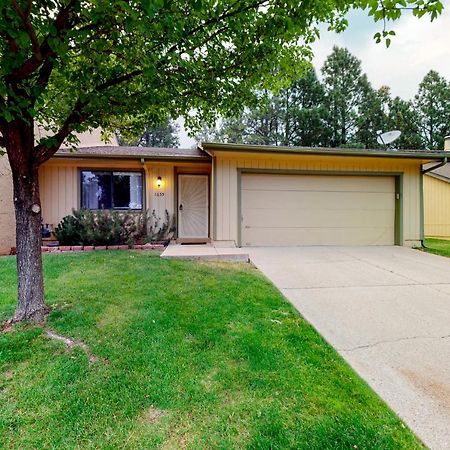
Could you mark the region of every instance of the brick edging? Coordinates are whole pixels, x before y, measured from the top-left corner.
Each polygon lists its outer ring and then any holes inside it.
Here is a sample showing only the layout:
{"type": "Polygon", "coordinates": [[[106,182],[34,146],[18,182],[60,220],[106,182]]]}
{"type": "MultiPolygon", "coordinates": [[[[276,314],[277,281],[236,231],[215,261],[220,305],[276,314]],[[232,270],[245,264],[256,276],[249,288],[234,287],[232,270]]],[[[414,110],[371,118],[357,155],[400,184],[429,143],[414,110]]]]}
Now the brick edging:
{"type": "Polygon", "coordinates": [[[145,244],[143,245],[134,245],[130,246],[126,245],[95,246],[56,246],[58,247],[42,246],[41,249],[42,253],[55,253],[78,252],[82,252],[112,250],[161,250],[165,248],[163,244],[145,244]]]}
{"type": "MultiPolygon", "coordinates": [[[[121,245],[99,246],[41,246],[41,253],[56,253],[79,252],[83,252],[109,250],[163,250],[166,246],[162,244],[146,244],[142,245],[121,245]]],[[[9,255],[16,255],[16,248],[12,247],[10,251],[9,255]]]]}

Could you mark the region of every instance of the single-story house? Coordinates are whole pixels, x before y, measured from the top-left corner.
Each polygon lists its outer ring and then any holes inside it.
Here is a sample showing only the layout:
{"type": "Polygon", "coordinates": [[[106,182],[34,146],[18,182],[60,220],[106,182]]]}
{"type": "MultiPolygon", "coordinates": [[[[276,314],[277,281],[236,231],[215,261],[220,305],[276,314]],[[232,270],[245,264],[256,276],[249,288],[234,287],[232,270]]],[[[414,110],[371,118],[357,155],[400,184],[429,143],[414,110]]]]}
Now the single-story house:
{"type": "Polygon", "coordinates": [[[450,164],[448,163],[445,165],[425,174],[424,181],[425,235],[431,237],[450,238],[450,164]]]}
{"type": "MultiPolygon", "coordinates": [[[[174,217],[177,225],[176,238],[187,241],[210,239],[229,246],[356,245],[393,245],[420,246],[424,236],[423,191],[424,164],[435,166],[443,163],[449,153],[444,151],[409,151],[281,147],[214,143],[205,143],[196,148],[186,149],[104,146],[84,146],[73,152],[63,149],[41,167],[40,174],[43,221],[54,226],[75,208],[151,210],[162,218],[166,210],[174,217]]],[[[6,227],[1,225],[0,232],[7,235],[11,246],[11,218],[6,227]]]]}

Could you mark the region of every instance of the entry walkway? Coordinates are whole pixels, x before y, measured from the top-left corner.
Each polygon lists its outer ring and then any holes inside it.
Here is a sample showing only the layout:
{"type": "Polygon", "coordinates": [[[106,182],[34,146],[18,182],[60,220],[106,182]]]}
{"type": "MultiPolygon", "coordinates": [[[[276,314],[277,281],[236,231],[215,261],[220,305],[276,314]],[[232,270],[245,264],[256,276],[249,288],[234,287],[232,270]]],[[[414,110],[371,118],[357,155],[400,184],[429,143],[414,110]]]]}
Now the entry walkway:
{"type": "Polygon", "coordinates": [[[232,248],[228,247],[224,248],[220,247],[215,247],[213,243],[203,244],[181,244],[171,243],[160,256],[163,258],[183,259],[196,260],[212,260],[221,261],[244,262],[249,262],[249,256],[247,251],[240,248],[232,248]]]}

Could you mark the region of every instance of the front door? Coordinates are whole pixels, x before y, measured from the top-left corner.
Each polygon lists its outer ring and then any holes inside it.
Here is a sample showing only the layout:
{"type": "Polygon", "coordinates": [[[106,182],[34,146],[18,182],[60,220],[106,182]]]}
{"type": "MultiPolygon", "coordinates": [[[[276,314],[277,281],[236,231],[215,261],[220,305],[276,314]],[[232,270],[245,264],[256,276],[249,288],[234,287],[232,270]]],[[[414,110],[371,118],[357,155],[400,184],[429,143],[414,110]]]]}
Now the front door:
{"type": "Polygon", "coordinates": [[[208,175],[179,174],[178,177],[178,238],[208,238],[209,209],[209,192],[208,187],[209,183],[209,179],[208,175]]]}

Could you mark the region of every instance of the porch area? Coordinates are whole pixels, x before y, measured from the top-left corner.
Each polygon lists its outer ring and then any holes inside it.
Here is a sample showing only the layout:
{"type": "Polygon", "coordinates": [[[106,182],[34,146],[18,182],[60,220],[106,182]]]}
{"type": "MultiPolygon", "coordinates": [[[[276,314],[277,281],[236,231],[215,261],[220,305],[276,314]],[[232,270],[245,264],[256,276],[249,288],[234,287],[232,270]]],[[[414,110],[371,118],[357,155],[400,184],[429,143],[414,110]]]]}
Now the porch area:
{"type": "Polygon", "coordinates": [[[233,247],[224,247],[216,246],[213,242],[202,244],[185,244],[173,242],[168,246],[161,255],[162,258],[171,259],[200,260],[239,262],[249,262],[249,254],[244,249],[233,247]]]}

